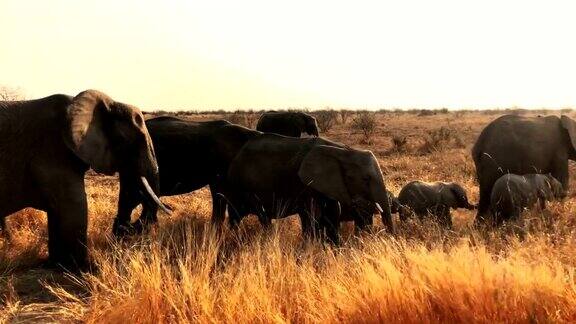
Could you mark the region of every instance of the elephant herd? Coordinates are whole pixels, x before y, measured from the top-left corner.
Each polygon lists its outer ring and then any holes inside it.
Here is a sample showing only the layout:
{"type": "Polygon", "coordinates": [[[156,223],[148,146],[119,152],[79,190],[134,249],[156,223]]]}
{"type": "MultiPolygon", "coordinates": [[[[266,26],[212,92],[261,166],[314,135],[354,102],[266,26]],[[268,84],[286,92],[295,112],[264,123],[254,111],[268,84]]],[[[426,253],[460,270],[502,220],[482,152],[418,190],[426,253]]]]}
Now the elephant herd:
{"type": "MultiPolygon", "coordinates": [[[[392,213],[399,212],[401,222],[413,215],[434,217],[442,226],[451,227],[450,208],[474,209],[464,189],[458,183],[412,181],[402,188],[397,197],[387,190],[378,162],[372,152],[357,149],[320,137],[315,117],[299,112],[269,112],[262,115],[255,131],[223,120],[196,122],[165,116],[145,120],[137,108],[114,100],[99,91],[87,90],[75,96],[55,95],[37,100],[10,102],[0,100],[0,224],[6,233],[4,218],[26,207],[31,207],[45,211],[48,217],[48,247],[50,263],[72,270],[83,270],[88,266],[87,239],[87,202],[83,175],[89,168],[104,174],[119,173],[120,189],[117,214],[111,231],[117,236],[139,233],[157,221],[157,210],[170,211],[157,197],[184,194],[209,185],[212,198],[212,223],[217,229],[222,226],[227,211],[229,227],[236,228],[245,215],[254,214],[265,227],[269,227],[272,219],[299,214],[304,236],[321,238],[339,244],[339,223],[353,220],[358,231],[372,226],[374,213],[379,213],[388,232],[395,234],[392,213]],[[136,222],[131,222],[132,210],[141,203],[142,211],[136,222]],[[299,137],[302,133],[313,137],[299,137]]],[[[495,120],[484,128],[472,150],[481,192],[475,223],[498,224],[517,217],[524,208],[565,197],[568,187],[568,159],[576,159],[576,123],[567,116],[525,117],[506,115],[495,120]]]]}

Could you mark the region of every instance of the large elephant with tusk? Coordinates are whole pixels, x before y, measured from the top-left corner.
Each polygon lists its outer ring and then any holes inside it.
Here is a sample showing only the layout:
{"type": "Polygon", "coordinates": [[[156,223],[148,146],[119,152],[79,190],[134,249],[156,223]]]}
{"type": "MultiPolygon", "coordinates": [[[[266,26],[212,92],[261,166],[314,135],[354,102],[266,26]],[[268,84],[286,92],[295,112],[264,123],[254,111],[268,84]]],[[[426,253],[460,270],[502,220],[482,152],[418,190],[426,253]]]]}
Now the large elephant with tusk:
{"type": "Polygon", "coordinates": [[[31,101],[0,101],[0,219],[27,207],[31,207],[47,212],[49,241],[48,239],[49,263],[74,271],[88,269],[87,231],[88,219],[84,179],[85,172],[90,168],[97,172],[110,175],[116,172],[133,180],[146,198],[146,203],[166,209],[155,194],[158,187],[158,169],[154,151],[142,114],[136,107],[115,101],[99,91],[87,90],[74,97],[59,94],[31,101]]]}
{"type": "MultiPolygon", "coordinates": [[[[249,139],[261,134],[261,132],[253,130],[221,120],[199,122],[183,120],[175,117],[163,116],[146,120],[146,124],[156,152],[160,175],[159,195],[166,196],[185,194],[200,189],[208,184],[212,197],[212,220],[215,225],[220,225],[225,218],[226,202],[220,194],[220,185],[224,180],[229,165],[237,153],[249,139]]],[[[144,200],[135,182],[121,174],[118,212],[113,227],[113,234],[117,236],[140,233],[150,225],[157,222],[156,207],[144,204],[141,215],[135,222],[131,224],[131,215],[135,207],[144,200]]]]}

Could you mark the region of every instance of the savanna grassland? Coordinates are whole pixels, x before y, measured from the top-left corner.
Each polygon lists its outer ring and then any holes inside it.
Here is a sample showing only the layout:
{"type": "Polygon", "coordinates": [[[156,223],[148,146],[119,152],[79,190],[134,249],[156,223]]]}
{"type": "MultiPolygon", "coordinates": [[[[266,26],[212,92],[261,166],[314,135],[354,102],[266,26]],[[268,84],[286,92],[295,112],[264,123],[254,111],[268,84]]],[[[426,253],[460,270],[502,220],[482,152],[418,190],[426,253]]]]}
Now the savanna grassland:
{"type": "MultiPolygon", "coordinates": [[[[90,224],[89,232],[91,256],[99,271],[79,277],[64,275],[42,268],[41,263],[47,256],[46,214],[33,210],[25,210],[7,218],[12,239],[0,239],[0,322],[46,321],[103,323],[250,322],[576,322],[576,200],[573,195],[576,182],[576,168],[571,164],[572,190],[564,202],[550,204],[548,210],[525,213],[522,220],[497,230],[471,228],[474,211],[454,211],[454,231],[443,231],[431,222],[410,221],[404,225],[396,222],[399,234],[393,238],[384,232],[378,219],[375,232],[354,237],[351,223],[343,225],[344,245],[337,247],[302,240],[297,216],[276,221],[272,233],[264,232],[254,218],[245,219],[238,234],[227,232],[220,239],[208,228],[211,203],[206,189],[187,195],[161,198],[175,210],[171,216],[159,214],[160,224],[144,236],[120,240],[109,237],[117,203],[118,179],[89,173],[87,179],[90,224]]],[[[324,136],[353,146],[372,150],[379,160],[388,188],[396,194],[411,179],[457,181],[464,185],[472,202],[477,203],[478,193],[470,150],[482,127],[500,115],[503,111],[431,113],[424,112],[390,112],[367,115],[359,113],[319,113],[320,126],[329,129],[324,136]]],[[[207,115],[190,114],[184,117],[200,120],[226,117],[245,124],[254,124],[255,116],[249,114],[207,115]]],[[[551,111],[538,113],[560,114],[551,111]]]]}

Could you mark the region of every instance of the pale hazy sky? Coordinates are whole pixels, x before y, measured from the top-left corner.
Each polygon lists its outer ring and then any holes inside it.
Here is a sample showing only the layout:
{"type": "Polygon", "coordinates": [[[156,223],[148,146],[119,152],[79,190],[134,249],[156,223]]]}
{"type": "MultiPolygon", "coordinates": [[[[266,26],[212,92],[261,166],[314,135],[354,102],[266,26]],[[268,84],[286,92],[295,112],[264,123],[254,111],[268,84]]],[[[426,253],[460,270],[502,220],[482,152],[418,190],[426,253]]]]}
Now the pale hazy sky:
{"type": "Polygon", "coordinates": [[[214,1],[52,0],[48,1],[0,0],[0,84],[22,88],[30,99],[56,93],[74,94],[86,88],[100,89],[119,100],[135,104],[144,109],[184,109],[322,107],[343,108],[440,107],[459,108],[504,107],[576,107],[576,1],[483,0],[318,1],[309,0],[271,1],[214,1]]]}

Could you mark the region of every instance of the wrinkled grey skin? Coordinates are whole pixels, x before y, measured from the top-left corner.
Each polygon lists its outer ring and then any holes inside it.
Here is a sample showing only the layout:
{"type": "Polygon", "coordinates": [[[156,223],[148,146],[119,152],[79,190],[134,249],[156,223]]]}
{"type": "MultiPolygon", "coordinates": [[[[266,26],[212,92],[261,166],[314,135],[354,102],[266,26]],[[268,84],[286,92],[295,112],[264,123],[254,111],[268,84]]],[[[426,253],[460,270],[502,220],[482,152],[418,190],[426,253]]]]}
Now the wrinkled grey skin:
{"type": "Polygon", "coordinates": [[[441,225],[448,228],[452,228],[452,221],[450,213],[450,209],[464,208],[470,210],[475,208],[468,200],[466,192],[462,186],[456,183],[434,182],[412,181],[404,186],[401,190],[398,196],[398,201],[400,205],[400,220],[405,221],[412,213],[421,218],[429,215],[436,218],[441,225]]]}
{"type": "MultiPolygon", "coordinates": [[[[173,117],[164,116],[147,120],[146,124],[156,153],[160,175],[160,196],[170,196],[188,193],[209,185],[212,198],[212,222],[220,223],[225,218],[226,202],[222,197],[220,190],[220,185],[226,174],[230,163],[247,140],[262,133],[222,120],[200,122],[188,121],[173,117]]],[[[120,196],[117,215],[113,227],[113,234],[119,236],[138,233],[157,221],[157,207],[144,205],[140,218],[134,224],[130,223],[130,217],[134,208],[142,202],[143,198],[133,181],[120,176],[120,196]]]]}
{"type": "Polygon", "coordinates": [[[508,173],[517,174],[549,173],[563,185],[564,189],[568,191],[568,159],[576,160],[576,123],[567,116],[526,117],[511,115],[505,115],[495,120],[485,127],[478,138],[473,148],[472,153],[480,188],[480,195],[476,220],[476,224],[489,222],[491,218],[489,213],[490,197],[494,183],[503,175],[508,173]]]}
{"type": "Polygon", "coordinates": [[[518,219],[522,211],[526,208],[531,208],[538,202],[540,209],[544,209],[546,201],[562,200],[567,194],[560,182],[550,175],[536,174],[518,175],[508,174],[499,178],[494,185],[490,199],[490,209],[495,218],[496,223],[500,224],[505,221],[518,219]]]}
{"type": "MultiPolygon", "coordinates": [[[[158,171],[154,151],[141,112],[136,108],[113,100],[101,92],[89,89],[73,97],[62,95],[55,95],[36,100],[14,102],[0,101],[0,205],[0,219],[29,206],[47,212],[49,241],[48,240],[49,262],[73,271],[88,269],[87,234],[87,203],[84,181],[85,172],[90,168],[98,172],[111,175],[116,172],[130,175],[145,192],[147,183],[149,190],[158,189],[158,171]]],[[[157,197],[147,196],[146,203],[155,204],[157,197]]]]}
{"type": "Polygon", "coordinates": [[[319,129],[315,117],[302,112],[278,112],[270,111],[272,112],[267,112],[261,115],[258,121],[256,128],[258,131],[283,135],[293,137],[301,137],[302,133],[317,137],[319,136],[319,129]]]}
{"type": "Polygon", "coordinates": [[[394,232],[389,203],[383,178],[377,161],[371,152],[357,150],[320,138],[293,138],[270,134],[263,134],[248,141],[233,161],[228,172],[229,190],[226,195],[230,202],[229,210],[231,223],[237,222],[248,213],[255,213],[264,224],[272,219],[299,213],[302,221],[302,226],[305,234],[310,233],[315,219],[326,227],[326,234],[331,241],[338,243],[339,213],[338,201],[341,205],[350,206],[357,226],[364,228],[372,224],[377,202],[383,210],[382,218],[389,231],[394,232]],[[317,208],[321,213],[318,219],[308,215],[317,208]],[[309,207],[315,204],[320,208],[309,207]]]}

